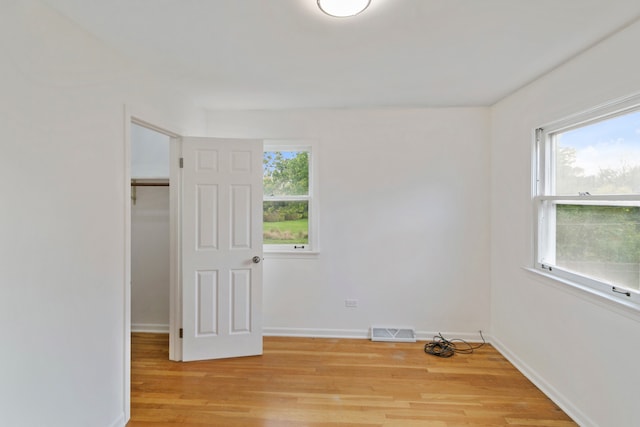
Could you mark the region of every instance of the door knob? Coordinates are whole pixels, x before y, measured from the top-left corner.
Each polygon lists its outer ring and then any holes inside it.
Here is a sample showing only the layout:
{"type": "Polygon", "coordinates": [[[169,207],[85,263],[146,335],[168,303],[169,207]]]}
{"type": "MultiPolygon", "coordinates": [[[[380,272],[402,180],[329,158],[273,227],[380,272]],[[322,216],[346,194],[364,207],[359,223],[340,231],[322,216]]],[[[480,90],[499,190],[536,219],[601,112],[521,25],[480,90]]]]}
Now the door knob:
{"type": "Polygon", "coordinates": [[[257,263],[256,264],[261,262],[261,257],[257,256],[254,256],[252,259],[253,263],[257,263]]]}

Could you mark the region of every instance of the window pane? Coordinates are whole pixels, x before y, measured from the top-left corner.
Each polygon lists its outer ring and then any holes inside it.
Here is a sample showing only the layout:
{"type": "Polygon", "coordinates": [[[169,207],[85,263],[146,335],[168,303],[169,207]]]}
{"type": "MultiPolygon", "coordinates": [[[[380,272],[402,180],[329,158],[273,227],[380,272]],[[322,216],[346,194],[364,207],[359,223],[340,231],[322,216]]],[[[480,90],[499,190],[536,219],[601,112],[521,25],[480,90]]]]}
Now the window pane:
{"type": "Polygon", "coordinates": [[[640,194],[640,110],[568,131],[557,133],[555,137],[555,195],[577,195],[581,193],[598,194],[640,194]]]}
{"type": "Polygon", "coordinates": [[[640,290],[640,207],[577,205],[557,204],[556,209],[556,264],[560,267],[616,285],[640,290]]]}
{"type": "Polygon", "coordinates": [[[309,153],[305,151],[266,151],[264,154],[263,181],[265,197],[280,196],[293,196],[308,195],[309,189],[309,153]]]}
{"type": "Polygon", "coordinates": [[[263,201],[263,244],[308,244],[308,201],[263,201]]]}

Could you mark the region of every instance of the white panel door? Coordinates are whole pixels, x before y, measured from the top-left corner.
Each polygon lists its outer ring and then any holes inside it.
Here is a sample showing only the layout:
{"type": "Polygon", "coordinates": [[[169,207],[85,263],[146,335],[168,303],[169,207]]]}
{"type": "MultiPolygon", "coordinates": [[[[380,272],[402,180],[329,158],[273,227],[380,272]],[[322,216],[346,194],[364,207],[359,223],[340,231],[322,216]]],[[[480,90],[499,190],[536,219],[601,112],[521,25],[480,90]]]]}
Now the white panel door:
{"type": "Polygon", "coordinates": [[[182,183],[182,357],[184,361],[245,356],[262,354],[262,170],[263,148],[262,141],[206,138],[182,138],[182,183]]]}

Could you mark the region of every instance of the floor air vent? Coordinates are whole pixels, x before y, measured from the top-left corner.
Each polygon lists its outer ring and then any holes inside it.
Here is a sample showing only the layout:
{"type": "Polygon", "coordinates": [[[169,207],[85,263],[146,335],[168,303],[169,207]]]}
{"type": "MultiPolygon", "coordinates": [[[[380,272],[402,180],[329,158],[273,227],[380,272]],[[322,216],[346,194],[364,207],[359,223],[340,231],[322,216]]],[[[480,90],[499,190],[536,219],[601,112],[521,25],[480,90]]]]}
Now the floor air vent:
{"type": "Polygon", "coordinates": [[[377,327],[371,327],[371,341],[398,342],[416,342],[415,331],[411,328],[399,328],[377,327]]]}

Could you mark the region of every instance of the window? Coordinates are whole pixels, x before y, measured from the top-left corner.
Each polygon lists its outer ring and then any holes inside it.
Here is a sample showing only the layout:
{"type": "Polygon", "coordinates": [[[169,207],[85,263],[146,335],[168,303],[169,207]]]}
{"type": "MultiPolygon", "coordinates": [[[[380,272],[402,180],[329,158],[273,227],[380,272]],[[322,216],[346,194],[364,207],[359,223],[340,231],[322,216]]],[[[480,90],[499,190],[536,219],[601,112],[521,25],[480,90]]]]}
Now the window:
{"type": "Polygon", "coordinates": [[[312,169],[312,151],[310,145],[284,145],[266,141],[263,162],[263,185],[264,189],[263,212],[263,243],[266,251],[282,251],[309,252],[315,247],[313,222],[314,218],[314,210],[312,169]]]}
{"type": "Polygon", "coordinates": [[[535,267],[558,278],[622,299],[640,308],[640,105],[640,99],[635,98],[635,107],[632,100],[595,110],[589,113],[536,130],[536,146],[537,160],[534,205],[537,213],[535,267]]]}

